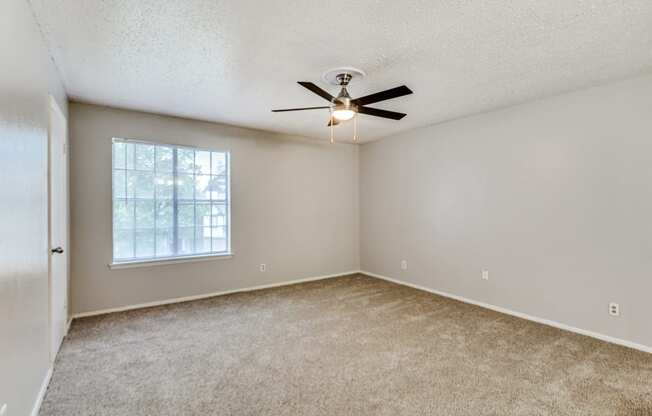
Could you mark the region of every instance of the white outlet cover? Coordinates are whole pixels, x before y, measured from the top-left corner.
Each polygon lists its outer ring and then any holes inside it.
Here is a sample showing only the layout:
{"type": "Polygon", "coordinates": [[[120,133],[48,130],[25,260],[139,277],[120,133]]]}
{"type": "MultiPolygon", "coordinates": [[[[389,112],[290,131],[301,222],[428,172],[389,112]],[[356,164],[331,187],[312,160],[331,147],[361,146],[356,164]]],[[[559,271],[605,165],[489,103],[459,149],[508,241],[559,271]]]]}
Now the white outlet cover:
{"type": "Polygon", "coordinates": [[[408,268],[408,264],[407,260],[402,260],[401,263],[400,268],[401,266],[401,270],[407,270],[408,268]]]}
{"type": "Polygon", "coordinates": [[[609,314],[612,316],[619,316],[620,314],[619,308],[619,304],[614,302],[610,302],[612,303],[609,303],[609,314]]]}
{"type": "Polygon", "coordinates": [[[482,273],[482,279],[485,280],[489,280],[489,274],[488,270],[483,270],[482,273]]]}
{"type": "Polygon", "coordinates": [[[260,264],[259,268],[260,272],[265,272],[266,270],[266,264],[260,264]]]}

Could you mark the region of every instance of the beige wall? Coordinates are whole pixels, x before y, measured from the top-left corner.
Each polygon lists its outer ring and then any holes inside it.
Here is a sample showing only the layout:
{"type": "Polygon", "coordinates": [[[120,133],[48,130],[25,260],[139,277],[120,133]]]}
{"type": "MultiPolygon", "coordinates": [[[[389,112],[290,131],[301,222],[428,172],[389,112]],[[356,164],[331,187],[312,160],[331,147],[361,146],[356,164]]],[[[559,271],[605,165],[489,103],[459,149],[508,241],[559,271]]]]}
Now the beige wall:
{"type": "Polygon", "coordinates": [[[49,367],[48,316],[47,155],[48,93],[55,97],[63,111],[67,111],[66,97],[28,4],[25,0],[3,0],[0,4],[0,150],[0,201],[0,406],[7,402],[9,415],[29,415],[32,409],[49,367]]]}
{"type": "Polygon", "coordinates": [[[361,266],[363,270],[622,339],[652,346],[652,105],[652,77],[648,76],[569,94],[425,128],[361,146],[360,154],[361,266]],[[610,317],[606,311],[610,300],[620,303],[621,317],[610,317]],[[490,271],[490,280],[481,281],[481,269],[490,271]],[[408,271],[400,271],[400,259],[408,260],[408,271]]]}
{"type": "Polygon", "coordinates": [[[70,110],[71,160],[72,306],[73,314],[167,299],[275,283],[295,279],[340,273],[359,269],[358,212],[358,146],[342,144],[333,145],[257,131],[171,117],[71,103],[70,110]],[[111,262],[111,137],[133,138],[230,150],[232,163],[232,240],[233,258],[228,259],[129,269],[111,270],[106,266],[111,262]],[[267,273],[259,272],[259,263],[267,264],[267,273]]]}

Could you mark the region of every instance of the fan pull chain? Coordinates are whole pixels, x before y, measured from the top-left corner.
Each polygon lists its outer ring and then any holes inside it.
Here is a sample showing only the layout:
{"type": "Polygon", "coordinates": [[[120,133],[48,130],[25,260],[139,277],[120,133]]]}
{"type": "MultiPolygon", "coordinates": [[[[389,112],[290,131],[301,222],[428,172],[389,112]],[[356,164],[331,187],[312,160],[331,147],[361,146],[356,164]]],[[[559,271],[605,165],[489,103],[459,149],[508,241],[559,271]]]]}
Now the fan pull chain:
{"type": "Polygon", "coordinates": [[[353,141],[356,142],[358,138],[357,133],[357,113],[354,117],[353,123],[354,125],[353,141]]]}
{"type": "Polygon", "coordinates": [[[331,108],[330,113],[330,118],[329,122],[330,126],[330,143],[333,144],[334,142],[334,123],[333,112],[331,108]]]}

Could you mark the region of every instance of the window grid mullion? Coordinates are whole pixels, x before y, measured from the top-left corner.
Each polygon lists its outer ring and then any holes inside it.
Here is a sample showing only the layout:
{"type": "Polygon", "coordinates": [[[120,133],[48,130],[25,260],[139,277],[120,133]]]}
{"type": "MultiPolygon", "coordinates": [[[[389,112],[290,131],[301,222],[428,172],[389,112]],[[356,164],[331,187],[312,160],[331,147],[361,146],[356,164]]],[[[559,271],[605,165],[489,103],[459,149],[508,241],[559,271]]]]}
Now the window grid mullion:
{"type": "MultiPolygon", "coordinates": [[[[134,185],[133,205],[132,210],[133,208],[133,226],[134,224],[133,233],[133,257],[137,259],[137,228],[138,228],[136,220],[136,199],[138,195],[137,190],[137,186],[134,185]]],[[[132,166],[134,170],[136,166],[136,153],[137,149],[134,144],[132,144],[133,148],[132,157],[133,157],[132,166]]]]}
{"type": "Polygon", "coordinates": [[[216,216],[213,210],[215,202],[214,197],[214,190],[215,185],[214,180],[216,177],[213,170],[213,162],[214,152],[210,151],[210,160],[209,179],[210,189],[209,193],[210,207],[210,219],[209,223],[210,229],[210,242],[211,240],[210,248],[212,253],[216,251],[214,245],[215,230],[214,217],[216,216]]]}
{"type": "Polygon", "coordinates": [[[153,209],[154,231],[153,233],[154,257],[156,257],[158,253],[157,223],[157,210],[158,206],[157,199],[157,182],[157,160],[159,147],[154,145],[154,154],[153,167],[154,171],[153,176],[154,192],[153,209]]]}
{"type": "Polygon", "coordinates": [[[178,182],[177,169],[178,157],[177,150],[178,150],[175,146],[173,149],[173,164],[172,168],[173,174],[173,203],[172,201],[173,209],[173,251],[174,255],[179,255],[178,248],[178,200],[177,202],[178,194],[178,182]]]}
{"type": "MultiPolygon", "coordinates": [[[[129,198],[128,189],[128,173],[127,164],[128,150],[128,145],[124,145],[124,163],[125,171],[124,178],[125,206],[125,210],[128,205],[129,198]]],[[[132,241],[132,257],[135,257],[135,237],[132,241]]],[[[135,227],[135,222],[134,224],[134,229],[135,227]]]]}
{"type": "Polygon", "coordinates": [[[231,213],[231,206],[230,201],[231,197],[230,174],[230,153],[226,153],[224,157],[225,163],[225,213],[226,217],[224,223],[225,221],[225,247],[226,251],[231,251],[231,237],[230,233],[231,213]]]}
{"type": "Polygon", "coordinates": [[[192,180],[193,198],[192,202],[193,206],[193,229],[192,227],[193,235],[193,239],[192,237],[193,245],[193,252],[196,253],[197,251],[197,223],[196,200],[196,152],[197,151],[193,150],[192,180]]]}
{"type": "Polygon", "coordinates": [[[213,173],[212,169],[213,163],[213,153],[212,150],[209,154],[209,204],[209,223],[210,231],[209,235],[210,241],[210,253],[214,252],[213,243],[213,185],[214,187],[213,180],[213,173]]]}

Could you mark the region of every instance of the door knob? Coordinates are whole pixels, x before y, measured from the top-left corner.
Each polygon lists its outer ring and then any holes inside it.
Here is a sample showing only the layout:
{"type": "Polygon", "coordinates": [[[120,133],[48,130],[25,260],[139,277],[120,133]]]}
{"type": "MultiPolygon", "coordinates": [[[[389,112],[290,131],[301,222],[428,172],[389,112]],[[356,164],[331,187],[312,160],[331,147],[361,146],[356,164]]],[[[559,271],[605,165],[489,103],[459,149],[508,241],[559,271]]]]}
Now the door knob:
{"type": "Polygon", "coordinates": [[[64,252],[63,248],[59,246],[60,247],[58,247],[51,249],[51,252],[54,253],[60,254],[64,252]]]}

